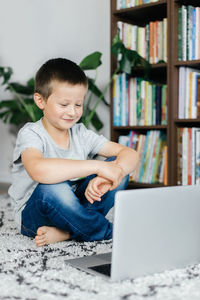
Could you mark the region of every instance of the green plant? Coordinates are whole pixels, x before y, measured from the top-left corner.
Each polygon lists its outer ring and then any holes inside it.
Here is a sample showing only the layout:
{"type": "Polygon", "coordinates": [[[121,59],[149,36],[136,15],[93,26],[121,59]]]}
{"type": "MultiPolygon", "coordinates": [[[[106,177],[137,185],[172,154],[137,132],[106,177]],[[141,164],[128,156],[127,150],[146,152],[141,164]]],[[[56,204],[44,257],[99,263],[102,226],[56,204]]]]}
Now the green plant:
{"type": "Polygon", "coordinates": [[[9,67],[0,67],[0,75],[3,79],[2,85],[6,85],[5,90],[10,90],[14,98],[7,100],[2,100],[0,103],[0,118],[4,121],[2,122],[8,123],[19,126],[29,121],[36,121],[42,116],[42,112],[37,107],[34,103],[32,97],[34,89],[34,80],[30,79],[25,86],[15,82],[10,82],[10,79],[13,73],[12,69],[9,67]]]}
{"type": "Polygon", "coordinates": [[[111,51],[118,61],[118,65],[114,73],[121,72],[127,73],[127,74],[131,75],[133,67],[142,67],[144,70],[144,76],[147,80],[149,78],[150,64],[149,62],[139,55],[136,51],[129,49],[126,48],[120,39],[119,32],[118,32],[114,38],[112,44],[111,51]]]}
{"type": "MultiPolygon", "coordinates": [[[[81,61],[80,66],[84,71],[93,70],[95,71],[95,78],[88,77],[88,92],[87,97],[84,103],[83,115],[80,121],[84,123],[87,128],[91,123],[97,131],[103,127],[103,123],[98,115],[96,110],[99,104],[102,102],[108,107],[110,107],[104,96],[114,77],[119,72],[124,72],[131,75],[131,71],[134,66],[140,66],[144,67],[146,77],[148,77],[148,73],[151,65],[136,52],[125,48],[119,37],[119,33],[114,38],[111,51],[118,58],[120,57],[118,64],[109,81],[102,92],[96,84],[98,67],[102,64],[101,59],[102,54],[99,52],[95,52],[87,56],[81,61]]],[[[10,67],[0,67],[0,76],[3,80],[1,85],[5,85],[5,89],[10,91],[14,97],[9,100],[2,100],[0,103],[0,118],[6,123],[13,124],[17,126],[21,126],[29,121],[34,122],[38,120],[42,117],[42,112],[35,104],[33,100],[34,86],[34,79],[32,78],[24,85],[14,82],[10,82],[13,71],[10,67]]]]}

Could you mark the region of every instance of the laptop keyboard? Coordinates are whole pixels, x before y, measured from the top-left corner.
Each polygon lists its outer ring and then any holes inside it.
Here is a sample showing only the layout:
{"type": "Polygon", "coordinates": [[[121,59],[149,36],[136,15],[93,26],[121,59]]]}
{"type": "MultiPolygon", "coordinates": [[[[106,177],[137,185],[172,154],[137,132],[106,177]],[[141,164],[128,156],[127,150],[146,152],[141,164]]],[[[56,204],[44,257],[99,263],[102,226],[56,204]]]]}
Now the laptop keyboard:
{"type": "Polygon", "coordinates": [[[111,264],[106,264],[102,265],[99,265],[91,267],[88,268],[91,269],[95,271],[103,274],[109,276],[111,276],[111,264]]]}

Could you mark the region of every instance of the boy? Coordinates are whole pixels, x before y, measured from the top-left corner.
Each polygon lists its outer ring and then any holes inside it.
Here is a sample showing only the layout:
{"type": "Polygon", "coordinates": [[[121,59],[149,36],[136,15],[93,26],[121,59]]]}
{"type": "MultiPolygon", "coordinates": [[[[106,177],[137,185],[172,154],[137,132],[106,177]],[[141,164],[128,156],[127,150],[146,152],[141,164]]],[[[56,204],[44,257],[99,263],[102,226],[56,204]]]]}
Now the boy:
{"type": "Polygon", "coordinates": [[[79,66],[67,59],[58,58],[49,60],[36,73],[34,100],[36,104],[43,112],[43,118],[35,123],[28,123],[19,131],[13,157],[13,182],[9,190],[13,202],[15,219],[22,234],[31,237],[35,237],[36,246],[40,246],[70,239],[74,239],[82,241],[92,241],[112,238],[112,225],[105,217],[114,203],[114,196],[117,190],[123,189],[127,186],[128,180],[127,174],[135,169],[138,159],[138,154],[133,150],[110,141],[85,128],[83,124],[76,124],[82,116],[84,99],[87,92],[88,84],[86,76],[79,66]],[[108,161],[91,160],[96,153],[104,157],[109,157],[108,161]]]}

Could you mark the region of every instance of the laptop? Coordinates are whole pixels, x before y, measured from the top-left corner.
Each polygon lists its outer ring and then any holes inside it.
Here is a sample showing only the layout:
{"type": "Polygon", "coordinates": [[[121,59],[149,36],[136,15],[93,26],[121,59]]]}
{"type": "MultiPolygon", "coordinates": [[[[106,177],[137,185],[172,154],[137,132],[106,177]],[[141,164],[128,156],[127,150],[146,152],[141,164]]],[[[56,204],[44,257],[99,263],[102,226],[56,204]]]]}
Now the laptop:
{"type": "Polygon", "coordinates": [[[131,278],[135,278],[176,268],[183,268],[188,265],[200,262],[200,186],[175,186],[173,187],[153,188],[121,191],[117,192],[115,198],[115,204],[112,253],[107,253],[66,260],[65,262],[79,269],[95,275],[100,275],[115,281],[131,278]]]}

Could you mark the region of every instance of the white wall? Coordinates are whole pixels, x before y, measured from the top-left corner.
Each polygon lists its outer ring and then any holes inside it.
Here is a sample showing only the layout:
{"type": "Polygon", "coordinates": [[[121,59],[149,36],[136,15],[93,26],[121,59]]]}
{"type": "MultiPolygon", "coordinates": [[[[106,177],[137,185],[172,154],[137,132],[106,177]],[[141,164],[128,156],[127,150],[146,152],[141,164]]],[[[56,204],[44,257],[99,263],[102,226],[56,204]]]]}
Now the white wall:
{"type": "MultiPolygon", "coordinates": [[[[12,66],[14,73],[11,80],[24,83],[35,74],[36,70],[48,59],[54,57],[65,57],[78,63],[87,55],[95,51],[103,52],[102,59],[103,64],[99,69],[98,83],[101,88],[108,82],[110,71],[110,53],[110,1],[106,0],[5,0],[0,0],[0,18],[1,22],[0,29],[0,66],[12,66]]],[[[12,152],[14,141],[13,137],[9,133],[9,127],[0,121],[0,182],[8,182],[11,180],[9,164],[12,158],[12,152]]],[[[109,138],[109,112],[107,108],[100,106],[99,111],[105,125],[102,133],[109,138]]],[[[8,96],[0,86],[0,101],[8,96]]]]}

